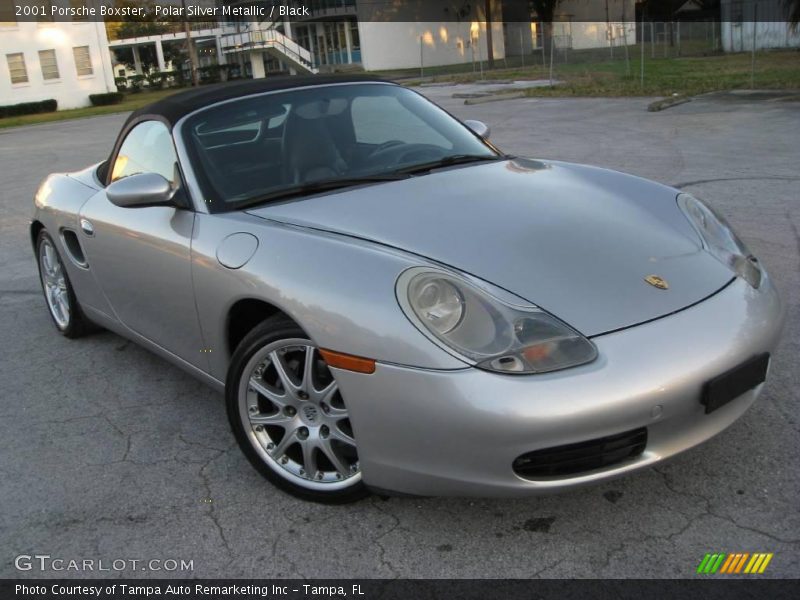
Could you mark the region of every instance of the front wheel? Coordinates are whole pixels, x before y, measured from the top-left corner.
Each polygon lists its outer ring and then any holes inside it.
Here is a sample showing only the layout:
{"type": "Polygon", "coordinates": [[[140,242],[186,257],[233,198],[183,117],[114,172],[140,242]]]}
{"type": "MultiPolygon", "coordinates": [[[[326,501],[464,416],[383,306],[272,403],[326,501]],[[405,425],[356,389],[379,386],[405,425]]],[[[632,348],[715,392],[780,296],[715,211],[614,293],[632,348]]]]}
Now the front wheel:
{"type": "Polygon", "coordinates": [[[276,486],[300,498],[325,503],[343,503],[357,501],[369,493],[362,481],[355,439],[347,408],[334,376],[322,358],[317,347],[294,322],[280,315],[267,320],[246,336],[234,353],[226,384],[226,401],[228,417],[239,445],[254,467],[276,486]]]}
{"type": "Polygon", "coordinates": [[[39,268],[40,280],[50,316],[59,332],[66,337],[71,338],[81,337],[92,330],[92,323],[84,316],[60,256],[53,240],[46,230],[42,229],[39,233],[37,239],[37,260],[39,268]]]}

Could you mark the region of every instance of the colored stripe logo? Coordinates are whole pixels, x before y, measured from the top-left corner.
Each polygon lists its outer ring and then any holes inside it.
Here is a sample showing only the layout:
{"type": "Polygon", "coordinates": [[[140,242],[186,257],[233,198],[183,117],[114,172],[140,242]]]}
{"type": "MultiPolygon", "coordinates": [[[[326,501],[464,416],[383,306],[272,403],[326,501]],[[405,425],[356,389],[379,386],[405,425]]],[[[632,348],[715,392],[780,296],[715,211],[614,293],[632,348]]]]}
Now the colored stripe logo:
{"type": "Polygon", "coordinates": [[[696,574],[759,574],[764,573],[774,554],[770,553],[706,553],[697,568],[696,574]]]}

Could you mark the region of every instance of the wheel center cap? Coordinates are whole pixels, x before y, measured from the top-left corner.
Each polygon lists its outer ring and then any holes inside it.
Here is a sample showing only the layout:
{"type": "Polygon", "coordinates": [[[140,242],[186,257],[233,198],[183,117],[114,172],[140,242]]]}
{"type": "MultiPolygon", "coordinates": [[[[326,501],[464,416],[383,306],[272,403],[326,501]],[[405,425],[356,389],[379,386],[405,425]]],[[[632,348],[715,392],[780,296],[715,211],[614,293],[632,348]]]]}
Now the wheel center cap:
{"type": "Polygon", "coordinates": [[[311,404],[306,404],[301,408],[300,412],[302,420],[306,423],[310,425],[315,425],[319,422],[320,418],[319,409],[315,405],[311,404]]]}

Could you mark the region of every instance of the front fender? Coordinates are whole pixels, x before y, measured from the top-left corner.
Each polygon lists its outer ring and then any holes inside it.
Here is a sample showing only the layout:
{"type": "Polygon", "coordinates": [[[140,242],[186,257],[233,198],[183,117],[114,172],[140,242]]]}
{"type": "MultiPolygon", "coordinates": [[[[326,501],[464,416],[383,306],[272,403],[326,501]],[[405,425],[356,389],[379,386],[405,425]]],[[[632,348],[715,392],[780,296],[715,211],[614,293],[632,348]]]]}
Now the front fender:
{"type": "Polygon", "coordinates": [[[73,239],[82,247],[83,237],[78,222],[78,216],[83,205],[93,196],[98,193],[98,189],[77,178],[72,174],[51,174],[40,185],[34,197],[34,208],[29,230],[34,255],[36,251],[36,238],[42,226],[47,230],[59,253],[77,298],[83,307],[93,308],[107,315],[111,314],[111,310],[95,279],[91,270],[91,264],[82,264],[75,259],[76,255],[65,245],[65,235],[74,235],[73,239]]]}
{"type": "Polygon", "coordinates": [[[463,369],[467,365],[433,344],[412,325],[399,308],[395,295],[395,282],[400,273],[408,267],[425,264],[424,260],[368,242],[347,237],[278,223],[243,213],[231,213],[223,215],[197,214],[191,257],[197,307],[205,342],[211,351],[211,375],[224,382],[229,360],[227,349],[227,318],[231,307],[241,299],[259,299],[274,305],[298,323],[319,346],[388,363],[432,369],[463,369]],[[242,268],[232,269],[224,266],[217,260],[217,248],[226,237],[237,232],[251,233],[259,239],[259,244],[252,258],[242,268]]]}

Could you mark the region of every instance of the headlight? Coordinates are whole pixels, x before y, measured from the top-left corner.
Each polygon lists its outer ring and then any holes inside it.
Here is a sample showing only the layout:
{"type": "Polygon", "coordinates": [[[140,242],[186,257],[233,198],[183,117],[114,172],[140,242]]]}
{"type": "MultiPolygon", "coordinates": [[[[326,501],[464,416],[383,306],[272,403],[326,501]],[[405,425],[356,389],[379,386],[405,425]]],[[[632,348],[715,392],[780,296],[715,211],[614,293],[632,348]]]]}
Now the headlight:
{"type": "Polygon", "coordinates": [[[689,194],[682,193],[676,198],[680,207],[700,236],[706,249],[716,258],[731,269],[738,276],[745,280],[754,288],[759,289],[762,277],[761,270],[757,260],[738,237],[723,217],[715,213],[712,209],[696,198],[689,194]]]}
{"type": "Polygon", "coordinates": [[[424,267],[419,267],[406,270],[397,281],[397,296],[404,313],[431,340],[473,365],[487,370],[506,373],[540,373],[562,369],[593,361],[597,354],[594,345],[580,334],[548,313],[532,305],[517,305],[499,298],[464,278],[442,271],[424,267]]]}

